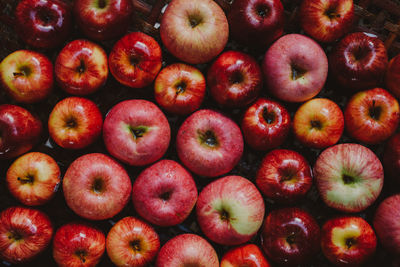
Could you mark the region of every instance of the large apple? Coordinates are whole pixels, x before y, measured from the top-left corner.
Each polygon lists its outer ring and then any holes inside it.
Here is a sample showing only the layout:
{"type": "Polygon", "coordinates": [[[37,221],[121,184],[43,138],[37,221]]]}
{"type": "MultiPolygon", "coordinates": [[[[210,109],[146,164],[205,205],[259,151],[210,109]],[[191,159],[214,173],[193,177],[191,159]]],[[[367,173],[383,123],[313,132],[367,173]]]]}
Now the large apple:
{"type": "Polygon", "coordinates": [[[230,250],[222,257],[220,267],[241,267],[245,266],[250,267],[269,267],[271,266],[263,254],[259,247],[253,244],[247,244],[234,248],[230,250]]]}
{"type": "Polygon", "coordinates": [[[398,55],[391,59],[387,68],[385,79],[386,84],[386,88],[394,95],[399,99],[400,99],[400,55],[398,55]]]}
{"type": "Polygon", "coordinates": [[[400,171],[400,133],[397,133],[391,137],[387,143],[386,146],[384,153],[383,162],[385,172],[389,177],[397,182],[400,182],[400,175],[399,177],[400,171]]]}

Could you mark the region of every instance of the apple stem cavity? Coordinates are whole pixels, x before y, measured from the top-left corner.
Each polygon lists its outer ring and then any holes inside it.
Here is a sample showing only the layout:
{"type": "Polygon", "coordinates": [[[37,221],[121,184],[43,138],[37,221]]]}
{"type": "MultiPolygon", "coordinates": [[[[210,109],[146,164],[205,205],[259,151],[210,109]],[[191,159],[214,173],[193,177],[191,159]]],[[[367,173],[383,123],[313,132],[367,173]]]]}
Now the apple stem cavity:
{"type": "Polygon", "coordinates": [[[65,128],[66,127],[70,129],[76,128],[77,124],[77,123],[75,118],[72,117],[66,120],[65,128]]]}
{"type": "Polygon", "coordinates": [[[147,131],[147,127],[142,126],[138,126],[134,127],[130,126],[129,129],[135,140],[136,140],[144,136],[144,135],[147,131]]]}
{"type": "Polygon", "coordinates": [[[83,74],[86,70],[86,66],[84,61],[81,59],[80,61],[80,65],[78,66],[77,71],[79,74],[83,74]]]}
{"type": "Polygon", "coordinates": [[[233,84],[238,84],[243,82],[244,78],[243,73],[240,71],[234,71],[230,77],[229,78],[230,82],[233,84]]]}
{"type": "Polygon", "coordinates": [[[187,86],[186,82],[182,81],[181,81],[175,86],[176,90],[176,94],[178,95],[181,94],[185,92],[187,86]]]}
{"type": "Polygon", "coordinates": [[[139,253],[141,250],[141,241],[138,239],[131,241],[130,244],[131,247],[135,253],[139,253]]]}
{"type": "Polygon", "coordinates": [[[356,240],[353,238],[347,238],[345,242],[345,243],[347,247],[347,249],[349,249],[356,244],[356,240]]]}
{"type": "Polygon", "coordinates": [[[189,23],[191,28],[195,28],[196,27],[200,24],[201,24],[203,20],[201,16],[198,14],[192,14],[194,15],[189,15],[189,23]]]}
{"type": "Polygon", "coordinates": [[[198,133],[200,141],[200,143],[212,148],[213,148],[217,147],[219,143],[213,131],[207,130],[209,131],[207,131],[203,133],[199,131],[198,133]]]}
{"type": "Polygon", "coordinates": [[[268,6],[264,5],[259,5],[256,7],[256,11],[259,17],[265,18],[270,12],[270,10],[268,6]]]}
{"type": "Polygon", "coordinates": [[[79,250],[80,251],[76,251],[75,254],[80,260],[83,264],[84,263],[86,262],[86,256],[87,256],[85,251],[79,250]]]}
{"type": "Polygon", "coordinates": [[[290,246],[291,248],[292,246],[295,242],[296,235],[293,231],[291,234],[286,237],[286,241],[290,246]]]}
{"type": "Polygon", "coordinates": [[[304,76],[307,71],[304,69],[294,64],[291,65],[292,75],[292,80],[296,80],[302,78],[304,76]]]}
{"type": "Polygon", "coordinates": [[[160,195],[160,197],[163,201],[167,201],[171,198],[172,192],[168,191],[163,193],[160,195]]]}
{"type": "Polygon", "coordinates": [[[222,221],[229,221],[230,219],[230,217],[229,212],[228,212],[224,209],[223,208],[220,212],[220,217],[222,221]]]}
{"type": "Polygon", "coordinates": [[[351,184],[355,183],[356,179],[354,177],[347,174],[342,174],[342,179],[345,185],[346,184],[351,184]]]}
{"type": "Polygon", "coordinates": [[[369,109],[369,115],[372,119],[377,120],[379,120],[382,110],[383,109],[379,106],[376,106],[376,104],[375,100],[372,101],[372,105],[369,109]]]}
{"type": "Polygon", "coordinates": [[[22,66],[18,68],[18,72],[13,72],[14,77],[27,76],[29,76],[31,73],[31,69],[27,66],[22,66]]]}
{"type": "Polygon", "coordinates": [[[341,16],[337,11],[337,8],[335,7],[331,7],[326,10],[325,14],[328,18],[332,20],[338,18],[342,17],[341,16]]]}
{"type": "Polygon", "coordinates": [[[103,9],[107,6],[107,0],[98,0],[98,3],[97,4],[98,8],[103,9]]]}
{"type": "Polygon", "coordinates": [[[33,184],[34,180],[34,176],[29,174],[24,177],[18,177],[17,180],[21,182],[23,184],[33,184]]]}
{"type": "Polygon", "coordinates": [[[320,130],[322,129],[322,123],[318,120],[311,120],[310,125],[311,123],[311,129],[315,129],[320,130]]]}
{"type": "Polygon", "coordinates": [[[97,194],[101,194],[103,190],[104,186],[104,184],[103,179],[99,178],[98,178],[94,180],[92,188],[93,192],[97,194]]]}
{"type": "Polygon", "coordinates": [[[266,124],[271,124],[275,122],[276,118],[276,116],[274,112],[273,111],[269,111],[267,107],[266,106],[263,110],[262,115],[263,119],[268,123],[266,124]]]}
{"type": "Polygon", "coordinates": [[[9,232],[8,237],[8,239],[16,241],[19,241],[23,239],[23,237],[20,233],[13,231],[11,232],[9,232]]]}

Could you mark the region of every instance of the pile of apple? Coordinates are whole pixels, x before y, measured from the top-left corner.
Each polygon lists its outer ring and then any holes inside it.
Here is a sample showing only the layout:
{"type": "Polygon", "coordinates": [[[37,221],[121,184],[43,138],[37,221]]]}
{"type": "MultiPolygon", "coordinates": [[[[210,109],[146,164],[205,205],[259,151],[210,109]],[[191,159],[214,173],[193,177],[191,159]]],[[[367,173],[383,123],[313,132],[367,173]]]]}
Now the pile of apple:
{"type": "Polygon", "coordinates": [[[0,216],[0,258],[9,263],[18,264],[30,261],[50,246],[55,263],[60,266],[96,266],[106,254],[115,266],[197,267],[290,266],[308,266],[320,252],[335,266],[361,266],[373,257],[378,243],[393,254],[400,254],[400,194],[377,200],[387,180],[397,194],[400,179],[400,136],[397,132],[400,118],[400,55],[389,60],[383,41],[371,34],[360,32],[349,33],[354,22],[353,0],[303,0],[299,9],[299,20],[303,33],[284,34],[284,9],[280,0],[235,0],[227,13],[213,0],[172,0],[164,10],[159,27],[160,41],[142,32],[128,32],[134,10],[132,0],[77,0],[72,3],[59,0],[20,0],[15,10],[15,30],[26,44],[26,50],[17,50],[0,60],[0,83],[7,96],[0,104],[0,158],[4,167],[0,186],[7,189],[20,204],[9,207],[2,204],[0,216]],[[314,188],[317,190],[324,209],[336,210],[321,222],[318,212],[303,204],[314,188]],[[247,152],[258,157],[255,174],[244,178],[238,166],[247,152]],[[46,215],[46,206],[61,195],[68,207],[46,215]],[[102,93],[111,80],[115,83],[105,89],[115,91],[115,102],[111,108],[98,107],[112,92],[102,93]],[[48,113],[38,115],[33,112],[53,101],[55,95],[62,95],[48,113]],[[64,210],[77,215],[75,220],[62,225],[53,224],[57,217],[68,217],[64,210]],[[330,95],[323,97],[328,75],[337,89],[330,95]],[[376,154],[388,139],[382,163],[376,154]],[[368,222],[362,214],[368,208],[375,216],[368,222]],[[50,153],[37,152],[39,143],[44,143],[50,153]],[[308,151],[318,151],[316,159],[309,157],[308,151]],[[231,49],[227,39],[241,49],[231,49]],[[61,163],[61,157],[67,158],[68,167],[61,163]],[[190,220],[191,228],[183,226],[190,220]]]}

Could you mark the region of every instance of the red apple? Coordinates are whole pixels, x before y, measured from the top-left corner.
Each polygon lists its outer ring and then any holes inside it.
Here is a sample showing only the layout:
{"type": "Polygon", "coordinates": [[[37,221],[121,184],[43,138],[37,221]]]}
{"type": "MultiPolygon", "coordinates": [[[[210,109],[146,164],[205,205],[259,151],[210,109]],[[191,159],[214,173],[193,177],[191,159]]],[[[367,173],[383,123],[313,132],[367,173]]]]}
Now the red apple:
{"type": "Polygon", "coordinates": [[[383,163],[385,172],[387,173],[389,177],[397,182],[400,182],[400,175],[399,177],[400,169],[400,133],[397,133],[391,137],[386,145],[386,148],[384,152],[383,163]]]}
{"type": "Polygon", "coordinates": [[[385,79],[386,84],[386,88],[395,96],[400,99],[400,55],[398,55],[391,59],[387,68],[385,79]]]}
{"type": "Polygon", "coordinates": [[[95,103],[88,99],[77,97],[70,97],[64,99],[57,103],[50,114],[48,122],[48,127],[50,136],[60,147],[68,149],[81,149],[93,143],[100,136],[103,122],[101,112],[95,103]]]}
{"type": "Polygon", "coordinates": [[[160,247],[160,243],[158,235],[152,227],[138,219],[131,217],[125,217],[114,225],[108,233],[106,243],[107,253],[111,260],[116,266],[121,267],[129,266],[140,267],[148,266],[153,260],[157,254],[160,247]]]}
{"type": "Polygon", "coordinates": [[[38,210],[21,207],[10,207],[0,212],[0,258],[11,263],[19,264],[30,260],[43,251],[51,241],[53,230],[51,223],[47,215],[38,210]]]}
{"type": "Polygon", "coordinates": [[[369,144],[377,144],[389,138],[396,130],[399,124],[400,117],[399,104],[397,100],[388,92],[381,88],[376,88],[356,93],[349,101],[345,110],[345,119],[346,129],[349,135],[359,141],[369,144]]]}
{"type": "Polygon", "coordinates": [[[204,98],[206,90],[206,85],[204,76],[197,68],[181,63],[176,63],[171,65],[170,65],[161,70],[156,79],[154,85],[154,91],[155,99],[160,106],[169,112],[180,115],[186,115],[191,113],[199,108],[204,98]]]}
{"type": "Polygon", "coordinates": [[[316,148],[323,148],[331,146],[338,142],[342,135],[344,127],[344,116],[339,106],[334,102],[326,98],[315,98],[303,104],[296,112],[293,121],[293,128],[295,137],[306,146],[316,148]]]}
{"type": "Polygon", "coordinates": [[[170,140],[170,127],[167,119],[160,109],[154,103],[144,100],[133,99],[121,102],[113,107],[108,113],[104,123],[103,136],[104,142],[109,153],[113,156],[127,164],[135,166],[141,166],[150,164],[160,159],[165,153],[168,148],[170,140]]]}
{"type": "Polygon", "coordinates": [[[59,267],[69,267],[78,266],[93,267],[98,264],[105,250],[105,237],[103,233],[95,228],[92,227],[85,224],[73,223],[68,223],[68,224],[61,226],[57,231],[54,237],[53,244],[53,257],[59,267]]]}
{"type": "Polygon", "coordinates": [[[90,94],[96,91],[105,84],[108,74],[108,65],[106,52],[98,45],[86,40],[75,40],[66,45],[57,56],[55,67],[55,74],[58,83],[63,90],[71,94],[78,95],[85,95],[90,94]]]}
{"type": "Polygon", "coordinates": [[[263,69],[266,85],[270,93],[281,100],[289,102],[302,102],[312,98],[318,94],[324,86],[328,72],[328,61],[324,51],[315,41],[303,35],[297,34],[288,34],[277,40],[267,51],[264,57],[263,65],[263,69]]]}
{"type": "Polygon", "coordinates": [[[222,258],[220,267],[244,267],[242,266],[251,267],[269,267],[271,266],[263,254],[259,247],[253,244],[248,244],[229,250],[222,258]]]}
{"type": "Polygon", "coordinates": [[[116,80],[124,85],[135,88],[141,88],[151,84],[160,70],[161,69],[162,61],[161,49],[158,43],[150,36],[140,32],[134,32],[126,35],[115,44],[109,56],[109,65],[110,71],[116,80]]]}
{"type": "Polygon", "coordinates": [[[131,191],[131,181],[126,171],[120,164],[104,154],[96,153],[84,155],[78,158],[70,164],[63,178],[63,190],[65,199],[67,204],[75,213],[84,218],[91,220],[103,220],[111,218],[120,212],[124,207],[129,199],[131,191]]]}
{"type": "Polygon", "coordinates": [[[239,127],[229,118],[215,111],[204,109],[194,113],[185,120],[179,129],[177,136],[176,150],[181,161],[189,170],[201,176],[212,177],[220,176],[232,170],[239,161],[243,151],[243,138],[239,127]]]}
{"type": "Polygon", "coordinates": [[[180,0],[173,0],[167,7],[162,17],[160,29],[160,35],[163,43],[169,52],[180,60],[192,64],[207,63],[222,52],[228,40],[229,28],[227,20],[223,10],[219,7],[217,3],[212,0],[198,0],[194,1],[180,0]]]}

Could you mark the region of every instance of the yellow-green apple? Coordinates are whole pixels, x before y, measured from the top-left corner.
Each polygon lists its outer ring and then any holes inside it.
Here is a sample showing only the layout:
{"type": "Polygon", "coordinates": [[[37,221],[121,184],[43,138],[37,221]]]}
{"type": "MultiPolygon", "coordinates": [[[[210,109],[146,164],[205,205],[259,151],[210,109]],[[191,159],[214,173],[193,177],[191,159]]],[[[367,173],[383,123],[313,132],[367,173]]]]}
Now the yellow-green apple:
{"type": "Polygon", "coordinates": [[[314,177],[321,197],[327,206],[343,212],[359,212],[370,206],[378,197],[382,189],[384,176],[382,164],[376,155],[368,148],[358,144],[348,143],[333,146],[326,149],[320,154],[315,163],[313,170],[314,177]]]}
{"type": "Polygon", "coordinates": [[[386,84],[386,88],[395,96],[400,99],[400,55],[398,55],[393,58],[390,61],[387,68],[385,79],[386,84]]]}
{"type": "Polygon", "coordinates": [[[46,154],[38,152],[31,152],[20,157],[12,163],[7,172],[6,178],[7,186],[11,194],[23,204],[29,206],[41,205],[49,201],[57,191],[60,181],[60,169],[56,162],[53,158],[46,154]]]}
{"type": "Polygon", "coordinates": [[[241,128],[243,132],[244,139],[247,144],[254,149],[259,150],[267,150],[275,148],[283,144],[289,133],[291,126],[291,121],[289,112],[284,106],[273,100],[264,98],[260,98],[245,111],[241,124],[241,128]]]}
{"type": "Polygon", "coordinates": [[[270,263],[266,259],[259,247],[253,244],[247,244],[234,248],[230,250],[222,257],[220,267],[244,267],[242,266],[251,267],[271,267],[270,263]]]}
{"type": "Polygon", "coordinates": [[[150,85],[153,81],[160,70],[162,65],[162,53],[159,44],[152,37],[141,32],[134,32],[126,35],[115,44],[109,56],[109,65],[110,71],[116,80],[120,82],[120,83],[129,87],[140,88],[150,85]]]}
{"type": "Polygon", "coordinates": [[[173,267],[189,266],[206,267],[219,267],[219,263],[217,254],[212,245],[203,238],[197,235],[193,234],[183,234],[175,237],[171,239],[163,246],[158,254],[155,267],[166,267],[164,266],[173,267]]]}
{"type": "Polygon", "coordinates": [[[49,115],[48,126],[50,137],[54,140],[56,144],[63,148],[70,149],[81,149],[93,143],[100,136],[103,122],[102,115],[99,109],[95,103],[88,99],[77,97],[70,97],[64,99],[57,103],[49,115]]]}
{"type": "Polygon", "coordinates": [[[239,127],[234,121],[222,114],[213,110],[203,109],[194,113],[185,120],[178,130],[176,148],[178,155],[182,163],[190,170],[196,174],[207,177],[214,177],[222,175],[232,170],[239,161],[242,155],[243,149],[243,138],[239,127]]]}
{"type": "Polygon", "coordinates": [[[66,203],[75,213],[84,218],[91,220],[103,220],[108,219],[116,215],[122,210],[129,200],[131,189],[131,181],[125,169],[117,162],[111,158],[103,154],[97,153],[93,153],[84,155],[78,158],[71,163],[66,172],[63,179],[63,190],[66,203]]]}
{"type": "Polygon", "coordinates": [[[384,169],[386,174],[388,174],[388,177],[396,181],[396,182],[400,182],[400,133],[397,133],[391,137],[387,143],[386,146],[384,153],[383,162],[384,169]]]}
{"type": "Polygon", "coordinates": [[[188,217],[194,206],[197,200],[197,190],[196,185],[191,174],[178,163],[171,160],[161,160],[144,170],[135,180],[132,191],[132,198],[134,207],[139,215],[152,224],[163,226],[170,226],[182,223],[188,217]]]}
{"type": "Polygon", "coordinates": [[[165,153],[168,148],[170,140],[170,127],[167,118],[155,104],[146,100],[133,99],[124,101],[117,104],[108,113],[104,123],[103,134],[103,139],[109,153],[113,156],[127,164],[135,166],[141,166],[153,163],[161,158],[165,153]]]}
{"type": "Polygon", "coordinates": [[[54,237],[52,253],[53,253],[53,257],[59,267],[73,267],[78,266],[93,267],[98,264],[105,250],[105,235],[99,230],[86,224],[78,223],[68,223],[68,224],[61,226],[57,231],[54,237]]]}
{"type": "Polygon", "coordinates": [[[396,130],[399,124],[400,116],[399,103],[389,92],[381,88],[375,88],[369,90],[358,92],[348,101],[344,114],[346,130],[350,136],[359,141],[369,144],[378,144],[392,136],[396,130]]]}
{"type": "Polygon", "coordinates": [[[323,148],[331,146],[337,143],[341,137],[344,129],[344,118],[343,113],[338,105],[334,102],[326,98],[315,98],[308,101],[301,106],[299,108],[296,112],[293,121],[293,131],[295,136],[300,142],[309,147],[316,148],[323,148]]]}
{"type": "Polygon", "coordinates": [[[162,69],[155,80],[154,87],[154,91],[155,99],[160,106],[167,111],[175,114],[182,115],[190,114],[199,108],[204,98],[206,90],[206,84],[205,79],[201,71],[194,67],[181,63],[175,63],[162,69]]]}
{"type": "Polygon", "coordinates": [[[308,263],[312,257],[318,253],[320,246],[320,229],[314,218],[306,211],[296,207],[291,208],[283,208],[273,211],[266,217],[261,234],[261,245],[268,258],[283,266],[293,266],[302,265],[308,263]]]}
{"type": "Polygon", "coordinates": [[[112,227],[107,236],[106,243],[107,254],[111,260],[116,266],[121,267],[131,266],[134,267],[141,267],[148,266],[156,256],[160,247],[160,243],[158,235],[152,227],[144,222],[133,217],[125,217],[119,221],[112,227]]]}
{"type": "Polygon", "coordinates": [[[55,64],[55,74],[57,82],[64,91],[74,95],[85,95],[90,94],[96,91],[105,84],[108,76],[108,64],[106,52],[98,45],[92,42],[85,40],[76,40],[67,44],[58,55],[55,64]]]}
{"type": "Polygon", "coordinates": [[[297,34],[288,34],[279,39],[269,48],[265,54],[263,62],[263,71],[266,85],[270,93],[281,100],[289,102],[303,102],[315,96],[320,92],[324,85],[328,74],[328,60],[324,51],[315,41],[303,35],[297,34]]]}
{"type": "Polygon", "coordinates": [[[160,28],[160,34],[162,42],[170,53],[182,61],[192,64],[207,63],[222,52],[228,40],[229,30],[228,22],[224,12],[218,4],[212,0],[199,0],[195,1],[179,0],[173,0],[168,5],[162,17],[160,28]]]}
{"type": "Polygon", "coordinates": [[[213,241],[219,244],[228,245],[236,245],[244,243],[250,240],[257,232],[261,226],[264,216],[265,208],[263,199],[260,193],[254,184],[244,177],[238,176],[227,176],[212,182],[205,187],[199,195],[196,207],[197,220],[201,229],[206,236],[213,241]]]}
{"type": "Polygon", "coordinates": [[[30,260],[46,249],[51,240],[53,232],[53,227],[47,215],[41,211],[23,207],[10,207],[0,212],[0,258],[11,263],[19,264],[30,260]]]}
{"type": "Polygon", "coordinates": [[[35,51],[25,50],[19,50],[10,54],[5,58],[4,58],[0,64],[0,83],[9,96],[18,102],[27,103],[33,103],[38,102],[46,98],[51,93],[53,85],[53,65],[49,59],[44,55],[35,51]]]}

